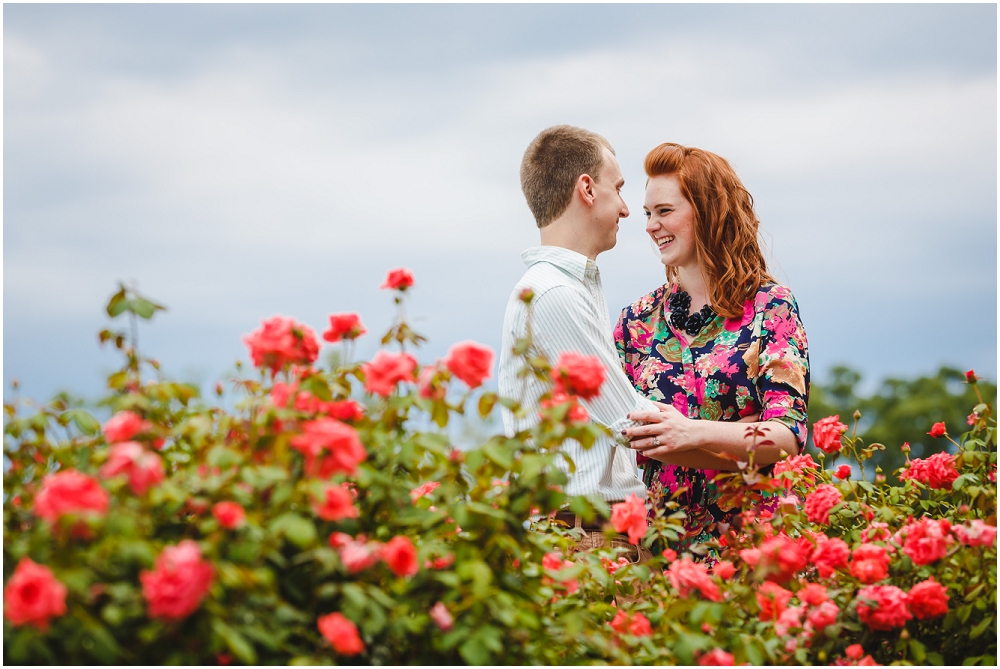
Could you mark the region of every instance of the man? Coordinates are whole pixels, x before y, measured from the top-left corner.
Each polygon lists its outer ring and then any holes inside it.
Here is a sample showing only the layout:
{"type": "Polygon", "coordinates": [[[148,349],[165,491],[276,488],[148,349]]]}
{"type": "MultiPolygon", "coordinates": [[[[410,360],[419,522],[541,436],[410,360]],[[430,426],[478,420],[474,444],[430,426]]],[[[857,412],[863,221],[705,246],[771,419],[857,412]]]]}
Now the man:
{"type": "MultiPolygon", "coordinates": [[[[532,335],[535,344],[553,364],[561,352],[573,351],[598,357],[607,371],[599,396],[583,403],[594,421],[608,426],[616,436],[623,428],[637,425],[626,418],[631,411],[657,411],[656,405],[638,394],[622,371],[612,337],[607,306],[595,258],[615,246],[619,220],[630,214],[620,194],[624,181],[614,151],[605,138],[586,130],[564,125],[546,129],[529,144],[521,164],[521,186],[540,231],[541,245],[521,253],[528,269],[513,291],[506,308],[499,371],[499,394],[514,399],[526,406],[536,406],[545,387],[533,377],[517,377],[522,364],[511,351],[516,341],[526,333],[527,307],[519,297],[522,290],[529,287],[535,294],[532,304],[532,335]]],[[[569,440],[562,447],[577,465],[565,490],[570,495],[597,494],[610,503],[623,501],[633,493],[644,499],[647,493],[638,473],[635,452],[610,438],[601,438],[588,450],[569,440]]],[[[604,538],[599,525],[588,526],[570,513],[557,516],[588,532],[580,548],[603,546],[604,538]]],[[[502,414],[507,434],[529,427],[537,418],[534,413],[518,422],[507,409],[502,414]]],[[[642,547],[632,559],[645,559],[649,553],[642,547]]]]}

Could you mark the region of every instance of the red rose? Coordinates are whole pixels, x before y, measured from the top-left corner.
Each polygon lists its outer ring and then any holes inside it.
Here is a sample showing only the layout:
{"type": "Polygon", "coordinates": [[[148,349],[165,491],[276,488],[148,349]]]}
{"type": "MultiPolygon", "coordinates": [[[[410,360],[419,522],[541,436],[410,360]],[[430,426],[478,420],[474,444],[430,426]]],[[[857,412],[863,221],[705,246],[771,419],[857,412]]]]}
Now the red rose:
{"type": "Polygon", "coordinates": [[[472,341],[466,341],[453,345],[449,350],[444,362],[450,372],[471,388],[476,388],[486,379],[490,378],[494,357],[494,353],[491,348],[472,341]]]}
{"type": "Polygon", "coordinates": [[[273,385],[269,394],[270,400],[273,405],[278,408],[287,408],[289,399],[293,396],[297,394],[297,385],[289,385],[282,382],[278,382],[273,385]]]}
{"type": "Polygon", "coordinates": [[[627,533],[631,543],[637,545],[647,532],[648,526],[647,512],[644,501],[633,492],[624,502],[617,503],[612,506],[611,522],[615,530],[620,533],[627,533]]]}
{"type": "Polygon", "coordinates": [[[356,422],[360,420],[364,417],[364,410],[356,401],[349,399],[348,400],[328,402],[324,404],[323,411],[330,417],[343,422],[356,422]]]}
{"type": "Polygon", "coordinates": [[[830,625],[835,624],[840,610],[838,606],[832,601],[827,600],[818,605],[815,609],[808,614],[807,620],[813,627],[817,631],[821,630],[830,625]]]}
{"type": "Polygon", "coordinates": [[[425,562],[425,568],[430,568],[436,570],[445,569],[455,562],[455,555],[450,553],[443,556],[437,557],[432,560],[425,562]]]}
{"type": "Polygon", "coordinates": [[[635,613],[630,615],[624,611],[619,610],[615,617],[609,624],[615,632],[619,634],[630,634],[634,636],[652,636],[652,628],[647,618],[641,613],[635,613]]]}
{"type": "Polygon", "coordinates": [[[64,615],[67,610],[65,602],[67,587],[56,579],[48,567],[37,564],[27,557],[22,557],[4,589],[4,615],[15,627],[29,623],[43,631],[47,631],[50,618],[64,615]]]}
{"type": "Polygon", "coordinates": [[[732,577],[735,573],[735,567],[732,562],[726,561],[720,561],[714,566],[712,574],[725,581],[732,577]]]}
{"type": "Polygon", "coordinates": [[[813,549],[807,539],[794,540],[783,533],[762,542],[759,548],[759,560],[755,567],[762,570],[765,577],[769,580],[781,583],[787,582],[797,573],[806,567],[813,549]]]}
{"type": "Polygon", "coordinates": [[[441,370],[437,365],[433,366],[426,366],[422,368],[417,378],[418,393],[421,398],[436,400],[441,400],[445,398],[447,389],[442,383],[441,370]]]}
{"type": "Polygon", "coordinates": [[[720,602],[723,598],[715,582],[712,581],[707,568],[703,563],[696,563],[686,557],[671,563],[667,571],[667,575],[673,587],[677,590],[680,597],[688,598],[692,590],[696,589],[707,599],[711,601],[720,602]]]}
{"type": "Polygon", "coordinates": [[[756,598],[760,608],[760,620],[764,621],[777,620],[785,610],[789,601],[792,597],[793,593],[771,581],[765,581],[759,588],[756,594],[756,598]]]}
{"type": "Polygon", "coordinates": [[[578,404],[574,404],[569,410],[566,415],[566,418],[572,423],[581,424],[589,422],[590,418],[589,414],[585,408],[578,404]]]}
{"type": "Polygon", "coordinates": [[[381,556],[395,575],[399,577],[410,577],[417,573],[419,566],[417,560],[417,552],[408,536],[400,535],[393,538],[382,547],[381,556]]]}
{"type": "Polygon", "coordinates": [[[839,422],[839,414],[818,420],[813,426],[813,441],[815,446],[819,449],[827,453],[832,453],[840,451],[842,446],[841,442],[841,438],[848,428],[845,424],[839,422]]]}
{"type": "Polygon", "coordinates": [[[185,618],[196,610],[209,591],[214,577],[214,571],[211,564],[203,560],[198,545],[188,538],[175,546],[165,548],[156,559],[154,571],[143,570],[139,577],[142,584],[143,595],[148,605],[149,616],[170,619],[185,618]]]}
{"type": "Polygon", "coordinates": [[[329,641],[337,653],[348,656],[356,655],[364,651],[365,647],[359,635],[356,625],[337,611],[317,618],[317,627],[324,638],[329,641]]]}
{"type": "Polygon", "coordinates": [[[801,619],[804,607],[800,606],[798,607],[789,607],[781,612],[774,624],[774,629],[777,636],[782,637],[788,636],[793,628],[802,629],[803,625],[801,619]]]}
{"type": "Polygon", "coordinates": [[[841,503],[843,499],[841,492],[834,485],[822,484],[815,488],[814,492],[807,495],[804,507],[808,520],[813,523],[825,525],[829,523],[829,514],[831,509],[841,503]]]}
{"type": "Polygon", "coordinates": [[[254,365],[259,368],[266,367],[275,373],[288,364],[310,364],[315,361],[318,355],[319,347],[314,331],[308,326],[283,316],[275,316],[262,322],[262,327],[243,337],[244,343],[248,346],[254,365]]]}
{"type": "Polygon", "coordinates": [[[901,480],[912,479],[923,483],[934,489],[941,489],[950,490],[954,481],[958,478],[959,474],[955,466],[955,457],[945,452],[939,452],[925,459],[914,459],[900,475],[901,480]]]}
{"type": "Polygon", "coordinates": [[[908,594],[909,610],[917,618],[922,620],[942,616],[948,612],[948,599],[947,588],[931,578],[913,586],[908,594]]]}
{"type": "Polygon", "coordinates": [[[322,335],[323,339],[329,342],[336,342],[344,339],[353,340],[363,335],[367,332],[362,323],[358,314],[353,312],[347,313],[333,314],[329,315],[330,327],[322,335]]]}
{"type": "Polygon", "coordinates": [[[997,528],[989,525],[980,519],[973,519],[968,526],[957,526],[951,529],[953,532],[964,545],[971,546],[993,546],[997,535],[997,528]]]}
{"type": "Polygon", "coordinates": [[[847,480],[851,475],[852,471],[850,465],[842,464],[835,470],[834,476],[841,480],[847,480]]]}
{"type": "Polygon", "coordinates": [[[971,384],[975,384],[978,378],[974,371],[975,370],[969,370],[965,372],[965,376],[967,383],[971,384]]]}
{"type": "Polygon", "coordinates": [[[945,556],[949,545],[953,540],[950,534],[951,528],[949,521],[944,519],[934,520],[927,518],[909,524],[902,529],[901,534],[905,534],[905,541],[903,545],[903,552],[910,557],[915,564],[922,565],[929,564],[945,556]]]}
{"type": "Polygon", "coordinates": [[[404,291],[414,285],[414,279],[411,272],[404,268],[398,268],[389,271],[380,289],[387,289],[404,291]]]}
{"type": "Polygon", "coordinates": [[[828,600],[827,589],[820,584],[813,583],[809,583],[796,593],[797,596],[800,601],[811,606],[817,606],[828,600]]]}
{"type": "Polygon", "coordinates": [[[778,475],[784,472],[793,472],[796,476],[792,479],[782,479],[779,483],[789,490],[793,485],[796,479],[801,479],[807,486],[811,486],[815,481],[814,472],[818,471],[819,465],[812,459],[810,454],[804,454],[789,457],[776,463],[773,467],[773,475],[776,479],[778,475]]]}
{"type": "Polygon", "coordinates": [[[552,369],[551,374],[556,390],[585,399],[589,399],[598,396],[600,387],[604,381],[606,370],[597,356],[585,356],[576,352],[563,352],[559,357],[555,365],[552,369]]]}
{"type": "Polygon", "coordinates": [[[868,584],[874,583],[888,577],[889,558],[885,547],[869,543],[863,543],[853,551],[850,567],[851,574],[863,583],[868,584]]]}
{"type": "Polygon", "coordinates": [[[150,487],[162,481],[166,477],[160,455],[147,451],[140,443],[128,441],[114,444],[111,448],[109,458],[99,471],[101,477],[107,479],[123,474],[128,476],[129,486],[134,494],[141,495],[150,487]]]}
{"type": "Polygon", "coordinates": [[[857,661],[864,655],[863,647],[859,644],[853,644],[848,646],[845,650],[845,654],[849,659],[857,661]]]}
{"type": "Polygon", "coordinates": [[[946,435],[946,426],[944,422],[938,422],[934,423],[931,429],[927,434],[933,437],[938,438],[946,435]]]}
{"type": "Polygon", "coordinates": [[[245,511],[241,505],[232,501],[223,501],[215,504],[212,509],[212,514],[221,527],[228,530],[233,530],[238,528],[244,524],[245,520],[245,511]]]}
{"type": "Polygon", "coordinates": [[[392,353],[383,350],[378,352],[372,361],[361,365],[365,376],[364,386],[367,391],[387,397],[392,393],[397,383],[406,380],[413,380],[417,362],[413,357],[406,353],[392,353]]]}
{"type": "Polygon", "coordinates": [[[127,441],[136,435],[152,428],[152,424],[144,420],[136,414],[130,411],[121,411],[113,416],[104,425],[102,429],[106,440],[109,444],[118,442],[127,441]]]}
{"type": "Polygon", "coordinates": [[[110,497],[97,480],[74,470],[70,469],[46,476],[42,481],[41,489],[34,499],[34,514],[53,524],[63,515],[71,513],[91,513],[103,516],[109,508],[110,497]]]}
{"type": "Polygon", "coordinates": [[[440,483],[436,481],[429,481],[411,490],[409,494],[413,503],[416,504],[418,499],[429,494],[439,487],[440,487],[440,483]]]}
{"type": "Polygon", "coordinates": [[[439,601],[430,609],[429,614],[431,618],[441,631],[447,631],[451,629],[453,625],[453,618],[446,606],[441,602],[439,601]]]}
{"type": "Polygon", "coordinates": [[[703,654],[698,660],[700,666],[734,666],[734,656],[731,654],[719,648],[715,648],[703,654]]]}
{"type": "Polygon", "coordinates": [[[354,428],[331,418],[325,417],[303,423],[303,434],[293,437],[290,442],[291,446],[303,454],[305,461],[305,469],[308,475],[326,478],[339,471],[354,476],[357,472],[357,465],[366,459],[367,454],[354,428]],[[316,460],[326,452],[321,462],[316,460]]]}
{"type": "Polygon", "coordinates": [[[357,518],[359,514],[358,510],[353,503],[353,498],[349,490],[342,486],[327,486],[323,492],[323,496],[318,503],[313,503],[313,509],[317,516],[324,520],[335,521],[347,518],[357,518]]]}
{"type": "Polygon", "coordinates": [[[913,617],[907,607],[908,601],[907,594],[896,586],[886,586],[870,585],[860,590],[858,594],[857,612],[860,620],[872,630],[877,631],[888,631],[905,625],[906,621],[913,617]]]}

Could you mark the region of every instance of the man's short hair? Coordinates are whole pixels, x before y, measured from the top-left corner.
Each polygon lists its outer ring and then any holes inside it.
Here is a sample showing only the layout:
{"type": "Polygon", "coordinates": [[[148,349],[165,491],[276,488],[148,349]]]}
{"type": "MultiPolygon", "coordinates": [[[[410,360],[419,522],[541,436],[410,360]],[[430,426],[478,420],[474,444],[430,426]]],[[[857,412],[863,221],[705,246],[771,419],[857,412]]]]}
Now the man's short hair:
{"type": "Polygon", "coordinates": [[[587,174],[595,180],[603,164],[603,149],[607,148],[614,155],[614,150],[604,137],[581,128],[565,125],[559,125],[543,130],[529,145],[522,160],[520,171],[522,190],[539,228],[546,226],[561,215],[570,204],[575,183],[582,174],[587,174]]]}

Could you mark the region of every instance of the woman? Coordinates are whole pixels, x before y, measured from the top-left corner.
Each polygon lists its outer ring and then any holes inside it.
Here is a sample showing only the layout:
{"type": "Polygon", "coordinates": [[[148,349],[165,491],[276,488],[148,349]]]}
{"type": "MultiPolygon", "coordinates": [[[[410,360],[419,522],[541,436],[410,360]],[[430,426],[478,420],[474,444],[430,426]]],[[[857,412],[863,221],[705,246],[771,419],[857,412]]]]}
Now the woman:
{"type": "Polygon", "coordinates": [[[629,418],[648,424],[622,432],[646,459],[644,479],[655,505],[676,498],[687,513],[686,534],[671,546],[679,550],[718,536],[717,523],[729,522],[740,509],[723,509],[716,503],[715,470],[733,470],[753,452],[755,465],[771,465],[786,454],[795,455],[805,445],[809,378],[807,342],[793,295],[770,275],[757,241],[758,224],[751,197],[727,161],[710,152],[666,142],[649,152],[644,163],[648,178],[645,198],[646,228],[666,269],[667,283],[623,310],[614,333],[624,369],[638,391],[661,403],[662,412],[635,412],[629,418]]]}

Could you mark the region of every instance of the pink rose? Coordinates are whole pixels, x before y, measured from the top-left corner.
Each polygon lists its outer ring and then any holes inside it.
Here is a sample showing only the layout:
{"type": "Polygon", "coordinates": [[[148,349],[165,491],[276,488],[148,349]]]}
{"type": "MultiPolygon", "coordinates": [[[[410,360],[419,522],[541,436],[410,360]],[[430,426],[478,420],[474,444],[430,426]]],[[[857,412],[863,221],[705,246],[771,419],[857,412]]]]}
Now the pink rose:
{"type": "Polygon", "coordinates": [[[931,578],[913,586],[908,594],[909,610],[917,618],[922,620],[942,616],[948,612],[948,599],[947,588],[931,578]]]}
{"type": "Polygon", "coordinates": [[[330,328],[323,333],[323,339],[329,342],[336,342],[344,339],[353,340],[363,335],[367,332],[362,323],[358,314],[353,312],[349,313],[329,314],[330,328]]]}
{"type": "Polygon", "coordinates": [[[303,424],[303,434],[291,438],[290,445],[304,456],[306,473],[310,476],[328,477],[337,472],[341,472],[351,475],[356,475],[358,464],[366,459],[367,455],[355,429],[334,419],[323,417],[303,424]]]}
{"type": "Polygon", "coordinates": [[[453,618],[448,609],[443,603],[439,601],[430,609],[429,614],[434,623],[443,631],[447,631],[451,629],[453,625],[453,618]]]}
{"type": "Polygon", "coordinates": [[[913,459],[900,475],[900,479],[904,480],[911,479],[921,482],[934,489],[941,489],[950,490],[954,481],[958,478],[959,474],[955,466],[955,457],[945,452],[939,452],[925,459],[913,459]]]}
{"type": "Polygon", "coordinates": [[[840,609],[833,601],[827,600],[818,605],[814,610],[809,613],[807,619],[814,629],[818,631],[836,623],[840,609]]]}
{"type": "Polygon", "coordinates": [[[811,606],[817,606],[828,600],[828,595],[827,590],[823,585],[815,583],[809,583],[796,593],[797,596],[800,601],[811,606]]]}
{"type": "Polygon", "coordinates": [[[138,415],[130,411],[121,411],[115,415],[105,423],[102,429],[106,440],[109,444],[118,442],[127,441],[136,435],[152,428],[152,424],[144,420],[138,415]]]}
{"type": "Polygon", "coordinates": [[[418,393],[421,398],[436,400],[441,400],[445,398],[447,390],[445,386],[442,384],[441,371],[437,366],[425,366],[421,370],[417,378],[418,393]]]}
{"type": "Polygon", "coordinates": [[[627,533],[631,543],[637,545],[646,533],[648,526],[647,514],[645,503],[633,492],[624,502],[613,504],[612,509],[611,522],[617,532],[622,533],[627,533]]]}
{"type": "Polygon", "coordinates": [[[630,634],[634,636],[652,636],[652,629],[649,620],[641,613],[635,613],[630,615],[624,611],[620,610],[609,624],[617,634],[630,634]]]}
{"type": "Polygon", "coordinates": [[[680,597],[688,598],[692,590],[696,589],[707,599],[711,601],[720,602],[723,598],[716,584],[711,578],[708,572],[708,568],[702,563],[696,563],[686,557],[671,563],[666,573],[673,587],[677,590],[680,597]]]}
{"type": "Polygon", "coordinates": [[[419,568],[416,549],[409,537],[402,535],[394,537],[381,548],[381,556],[395,575],[399,577],[409,577],[415,575],[419,568]]]}
{"type": "Polygon", "coordinates": [[[766,579],[780,583],[785,583],[806,567],[813,549],[812,544],[806,539],[793,540],[783,532],[762,542],[759,548],[759,560],[754,568],[762,570],[766,579]]]}
{"type": "Polygon", "coordinates": [[[731,578],[735,573],[735,567],[732,562],[726,561],[720,561],[713,567],[713,574],[722,580],[725,581],[731,578]]]}
{"type": "Polygon", "coordinates": [[[807,495],[804,507],[808,520],[813,523],[825,525],[829,524],[829,514],[832,508],[836,506],[842,502],[843,498],[840,492],[835,486],[827,484],[821,484],[815,488],[813,492],[807,495]]]}
{"type": "Polygon", "coordinates": [[[356,401],[349,399],[341,401],[334,401],[323,404],[323,411],[331,418],[344,422],[356,422],[360,420],[364,417],[364,410],[356,401]]]}
{"type": "Polygon", "coordinates": [[[951,526],[948,520],[933,520],[926,517],[909,524],[902,529],[901,534],[905,534],[905,541],[903,545],[903,552],[910,557],[915,564],[922,565],[930,564],[945,556],[949,545],[953,540],[950,534],[951,526]]]}
{"type": "Polygon", "coordinates": [[[308,326],[283,316],[274,316],[262,322],[261,328],[242,338],[249,349],[254,365],[259,368],[267,367],[275,373],[288,364],[310,364],[316,360],[319,350],[315,332],[308,326]]]}
{"type": "Polygon", "coordinates": [[[781,483],[785,488],[790,489],[793,485],[796,479],[800,480],[808,486],[811,486],[815,481],[814,473],[819,470],[819,466],[812,458],[809,454],[788,457],[776,463],[773,467],[772,473],[775,478],[780,474],[787,471],[795,473],[795,477],[791,480],[782,478],[781,483]]]}
{"type": "Polygon", "coordinates": [[[841,442],[841,438],[848,428],[845,424],[839,422],[839,414],[818,420],[813,426],[813,442],[817,448],[827,453],[839,452],[842,446],[841,442]]]}
{"type": "Polygon", "coordinates": [[[317,618],[317,627],[322,635],[333,647],[338,654],[349,656],[357,655],[366,649],[360,637],[356,625],[337,611],[317,618]]]}
{"type": "Polygon", "coordinates": [[[440,487],[440,483],[436,481],[429,481],[411,490],[409,494],[413,503],[416,504],[417,500],[420,498],[428,495],[439,487],[440,487]]]}
{"type": "Polygon", "coordinates": [[[317,516],[324,520],[335,521],[347,518],[357,518],[359,514],[358,510],[353,503],[353,498],[349,490],[343,486],[327,486],[323,492],[323,496],[318,503],[314,503],[313,508],[317,516]]]}
{"type": "Polygon", "coordinates": [[[110,497],[97,480],[74,470],[70,469],[48,475],[43,479],[39,493],[35,497],[33,510],[36,515],[53,524],[63,515],[71,513],[90,513],[103,516],[107,511],[110,503],[110,497]]]}
{"type": "Polygon", "coordinates": [[[908,599],[907,594],[895,586],[884,586],[872,585],[861,589],[858,594],[858,602],[856,608],[860,620],[872,630],[877,631],[888,631],[902,626],[913,617],[908,608],[908,599]]]}
{"type": "Polygon", "coordinates": [[[713,648],[713,649],[701,655],[698,659],[699,666],[734,666],[734,656],[731,654],[719,648],[713,648]]]}
{"type": "Polygon", "coordinates": [[[35,563],[28,557],[22,557],[4,589],[4,615],[14,627],[29,624],[43,631],[47,631],[50,618],[64,615],[67,610],[65,602],[67,587],[57,580],[49,568],[35,563]]]}
{"type": "Polygon", "coordinates": [[[958,537],[959,541],[968,546],[992,546],[995,542],[997,534],[997,528],[989,525],[980,519],[973,519],[968,526],[957,526],[952,529],[953,533],[958,537]]]}
{"type": "Polygon", "coordinates": [[[472,341],[466,341],[453,345],[449,350],[445,359],[445,363],[449,371],[471,388],[475,388],[481,385],[484,380],[490,378],[494,357],[494,353],[491,348],[472,341]]]}
{"type": "Polygon", "coordinates": [[[213,506],[212,511],[214,517],[221,527],[228,530],[233,530],[238,528],[244,524],[245,520],[245,512],[243,507],[238,503],[231,501],[223,501],[217,503],[213,506]]]}
{"type": "Polygon", "coordinates": [[[605,378],[606,370],[597,356],[585,356],[576,352],[563,352],[552,369],[551,374],[556,390],[587,400],[598,396],[600,388],[605,378]]]}
{"type": "Polygon", "coordinates": [[[336,544],[341,561],[348,572],[352,574],[362,571],[378,562],[380,545],[376,542],[369,543],[363,535],[359,535],[355,540],[342,533],[334,533],[330,538],[331,545],[336,544]]]}
{"type": "Polygon", "coordinates": [[[380,289],[386,289],[404,291],[414,285],[414,279],[410,270],[403,268],[398,268],[389,271],[380,289]]]}
{"type": "Polygon", "coordinates": [[[99,473],[102,478],[112,478],[119,475],[127,475],[130,488],[134,494],[141,495],[150,487],[159,483],[166,477],[161,458],[155,453],[147,451],[141,444],[133,441],[127,441],[114,444],[111,448],[108,461],[102,466],[99,473]]]}
{"type": "Polygon", "coordinates": [[[397,383],[404,381],[414,380],[414,372],[417,366],[417,361],[410,355],[406,353],[391,353],[387,351],[380,350],[371,361],[362,365],[365,376],[364,387],[369,392],[387,397],[393,392],[397,383]]]}
{"type": "Polygon", "coordinates": [[[214,570],[211,564],[203,560],[198,546],[194,541],[187,539],[174,546],[165,548],[156,559],[154,571],[143,570],[139,576],[150,616],[171,619],[182,619],[194,612],[208,593],[214,579],[214,570]]]}

